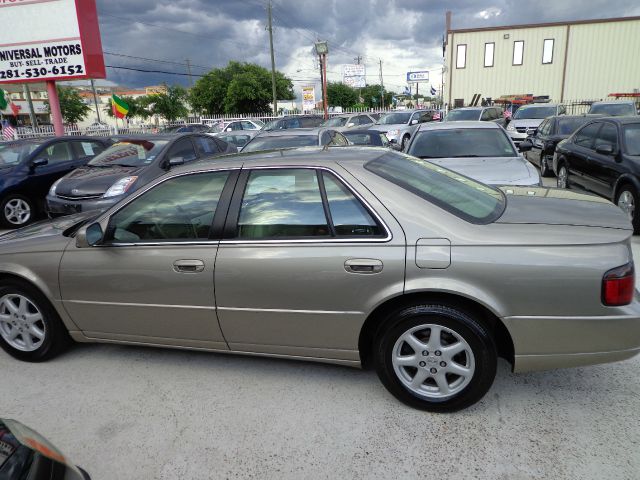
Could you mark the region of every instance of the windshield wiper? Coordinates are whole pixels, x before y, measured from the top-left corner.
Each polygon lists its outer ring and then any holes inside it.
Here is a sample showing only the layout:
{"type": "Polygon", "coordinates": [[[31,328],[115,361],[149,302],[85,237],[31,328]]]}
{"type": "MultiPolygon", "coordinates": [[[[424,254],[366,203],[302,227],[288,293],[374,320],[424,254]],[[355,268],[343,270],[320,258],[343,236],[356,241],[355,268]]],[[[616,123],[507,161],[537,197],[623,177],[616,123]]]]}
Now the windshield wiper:
{"type": "Polygon", "coordinates": [[[448,158],[479,158],[486,157],[483,155],[468,154],[466,155],[455,155],[447,157],[448,158]]]}
{"type": "Polygon", "coordinates": [[[434,156],[424,155],[420,155],[417,157],[421,159],[438,158],[443,158],[445,157],[439,156],[434,156]]]}

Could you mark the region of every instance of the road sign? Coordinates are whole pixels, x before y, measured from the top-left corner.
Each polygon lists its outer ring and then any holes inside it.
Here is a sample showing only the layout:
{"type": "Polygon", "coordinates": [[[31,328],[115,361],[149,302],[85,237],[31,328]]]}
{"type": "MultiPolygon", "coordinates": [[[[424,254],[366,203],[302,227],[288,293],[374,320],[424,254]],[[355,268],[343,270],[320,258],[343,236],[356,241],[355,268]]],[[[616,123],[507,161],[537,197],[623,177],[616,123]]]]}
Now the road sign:
{"type": "Polygon", "coordinates": [[[407,72],[407,83],[411,83],[428,82],[429,80],[429,71],[416,71],[414,72],[407,72]]]}
{"type": "Polygon", "coordinates": [[[343,83],[354,88],[364,88],[366,85],[365,64],[344,64],[343,67],[343,83]]]}
{"type": "Polygon", "coordinates": [[[302,86],[303,106],[303,111],[309,111],[315,108],[315,86],[302,86]]]}

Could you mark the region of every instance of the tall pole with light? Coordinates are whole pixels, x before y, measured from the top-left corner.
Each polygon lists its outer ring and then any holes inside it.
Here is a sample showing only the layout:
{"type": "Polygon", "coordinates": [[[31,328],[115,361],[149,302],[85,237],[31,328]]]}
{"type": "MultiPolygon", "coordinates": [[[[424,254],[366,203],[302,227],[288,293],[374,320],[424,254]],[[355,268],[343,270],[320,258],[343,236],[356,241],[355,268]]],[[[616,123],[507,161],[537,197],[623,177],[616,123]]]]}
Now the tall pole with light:
{"type": "Polygon", "coordinates": [[[327,80],[326,76],[327,70],[327,63],[328,45],[326,41],[318,41],[315,45],[316,51],[320,59],[322,72],[322,91],[323,97],[324,119],[328,119],[328,112],[327,89],[327,80]]]}

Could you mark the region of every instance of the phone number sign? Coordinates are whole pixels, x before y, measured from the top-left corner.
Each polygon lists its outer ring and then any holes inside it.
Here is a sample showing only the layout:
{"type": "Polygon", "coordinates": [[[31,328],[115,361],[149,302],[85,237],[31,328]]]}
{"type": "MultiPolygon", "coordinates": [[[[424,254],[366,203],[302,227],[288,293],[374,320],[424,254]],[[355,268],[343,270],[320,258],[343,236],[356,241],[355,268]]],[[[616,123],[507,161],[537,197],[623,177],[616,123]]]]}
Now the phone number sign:
{"type": "Polygon", "coordinates": [[[0,83],[19,82],[33,82],[47,80],[65,80],[106,77],[95,0],[21,0],[12,1],[0,0],[0,17],[5,25],[11,25],[11,28],[0,28],[0,83]]]}

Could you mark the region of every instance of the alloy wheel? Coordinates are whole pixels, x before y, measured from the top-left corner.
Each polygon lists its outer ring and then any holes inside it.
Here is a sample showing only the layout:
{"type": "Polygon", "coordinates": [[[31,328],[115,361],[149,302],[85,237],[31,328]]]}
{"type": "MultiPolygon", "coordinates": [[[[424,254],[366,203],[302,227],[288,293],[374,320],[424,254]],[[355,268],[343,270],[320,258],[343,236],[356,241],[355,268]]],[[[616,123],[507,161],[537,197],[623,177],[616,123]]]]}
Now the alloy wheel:
{"type": "Polygon", "coordinates": [[[46,327],[41,313],[34,303],[25,296],[18,294],[8,294],[0,298],[0,335],[11,347],[24,352],[31,352],[37,350],[42,344],[46,337],[46,327]]]}
{"type": "Polygon", "coordinates": [[[628,217],[633,222],[635,211],[635,199],[632,193],[628,190],[624,190],[620,195],[618,199],[617,204],[628,216],[628,217]]]}
{"type": "Polygon", "coordinates": [[[26,224],[29,220],[32,214],[30,205],[26,201],[21,198],[14,198],[6,202],[4,209],[4,215],[7,221],[12,224],[18,226],[26,224]]]}
{"type": "Polygon", "coordinates": [[[443,400],[452,397],[464,390],[471,381],[475,371],[475,359],[471,347],[461,335],[452,329],[436,324],[424,324],[411,328],[399,337],[392,350],[392,365],[398,378],[407,389],[416,395],[429,399],[443,400]]]}
{"type": "Polygon", "coordinates": [[[568,173],[566,167],[562,166],[559,170],[558,172],[557,183],[557,187],[560,188],[567,188],[568,173]]]}

